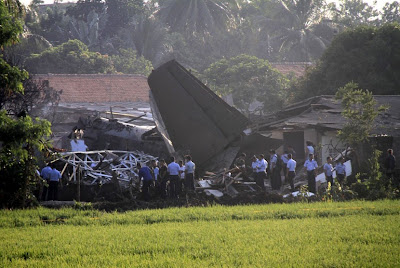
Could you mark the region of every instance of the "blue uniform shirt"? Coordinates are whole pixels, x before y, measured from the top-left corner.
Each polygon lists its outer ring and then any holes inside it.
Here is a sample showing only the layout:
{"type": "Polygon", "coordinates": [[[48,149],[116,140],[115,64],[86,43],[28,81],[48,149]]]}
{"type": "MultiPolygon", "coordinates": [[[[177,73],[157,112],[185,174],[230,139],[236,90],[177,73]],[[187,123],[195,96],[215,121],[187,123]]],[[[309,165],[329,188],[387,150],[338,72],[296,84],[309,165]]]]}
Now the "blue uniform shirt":
{"type": "Polygon", "coordinates": [[[169,175],[173,176],[175,175],[179,175],[179,168],[180,168],[179,164],[175,163],[177,162],[172,162],[168,165],[168,169],[169,175]]]}
{"type": "Polygon", "coordinates": [[[50,181],[56,181],[58,182],[61,178],[61,174],[57,169],[53,168],[50,173],[49,176],[50,181]]]}
{"type": "Polygon", "coordinates": [[[139,178],[143,178],[144,181],[148,181],[153,179],[150,168],[146,166],[145,166],[141,168],[140,167],[139,174],[139,178]]]}

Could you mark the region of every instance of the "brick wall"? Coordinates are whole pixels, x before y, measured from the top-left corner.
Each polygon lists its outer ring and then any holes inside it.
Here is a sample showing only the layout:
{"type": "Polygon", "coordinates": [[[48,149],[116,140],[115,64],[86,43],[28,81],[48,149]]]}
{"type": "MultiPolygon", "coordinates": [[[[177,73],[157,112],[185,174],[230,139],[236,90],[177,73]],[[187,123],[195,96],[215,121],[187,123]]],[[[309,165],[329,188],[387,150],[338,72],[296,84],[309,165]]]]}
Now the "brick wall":
{"type": "Polygon", "coordinates": [[[99,103],[106,102],[136,102],[140,101],[147,102],[149,101],[149,87],[147,81],[147,77],[140,75],[126,75],[104,74],[39,74],[34,75],[34,79],[41,80],[49,80],[49,86],[52,87],[56,90],[62,90],[61,98],[61,102],[65,103],[74,102],[95,102],[99,103]]]}

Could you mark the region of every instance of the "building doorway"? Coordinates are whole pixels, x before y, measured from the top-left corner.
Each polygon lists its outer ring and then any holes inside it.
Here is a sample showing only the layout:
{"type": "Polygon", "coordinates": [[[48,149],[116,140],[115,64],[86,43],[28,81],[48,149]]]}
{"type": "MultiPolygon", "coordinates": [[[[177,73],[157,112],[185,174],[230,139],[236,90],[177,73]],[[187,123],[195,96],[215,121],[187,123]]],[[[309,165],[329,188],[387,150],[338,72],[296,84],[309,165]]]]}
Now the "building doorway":
{"type": "Polygon", "coordinates": [[[305,155],[304,140],[304,132],[302,131],[297,131],[293,132],[283,132],[284,150],[287,150],[287,146],[291,145],[294,149],[296,152],[296,159],[294,160],[305,160],[304,153],[305,155]]]}

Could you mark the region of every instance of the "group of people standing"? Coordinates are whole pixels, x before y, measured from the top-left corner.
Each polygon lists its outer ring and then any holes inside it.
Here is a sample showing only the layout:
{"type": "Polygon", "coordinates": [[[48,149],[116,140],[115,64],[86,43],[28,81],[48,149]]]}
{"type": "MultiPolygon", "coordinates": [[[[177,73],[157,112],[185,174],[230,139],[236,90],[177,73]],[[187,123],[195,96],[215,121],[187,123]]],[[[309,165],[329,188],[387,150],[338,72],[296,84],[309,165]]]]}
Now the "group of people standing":
{"type": "Polygon", "coordinates": [[[61,178],[61,173],[56,168],[54,164],[49,164],[41,170],[40,175],[40,176],[42,180],[40,184],[41,188],[39,192],[39,195],[42,201],[54,200],[58,200],[58,185],[61,178]]]}
{"type": "MultiPolygon", "coordinates": [[[[294,179],[296,175],[296,171],[297,163],[295,159],[296,153],[291,145],[280,157],[274,150],[270,150],[269,162],[266,160],[264,155],[262,154],[252,157],[252,170],[256,183],[262,191],[265,191],[264,179],[270,178],[272,190],[280,190],[282,186],[282,173],[285,179],[284,181],[289,184],[292,192],[295,191],[294,183],[294,179]]],[[[308,189],[311,192],[316,193],[316,179],[318,168],[319,167],[317,162],[314,158],[314,148],[311,142],[307,142],[307,148],[306,153],[308,157],[304,163],[304,167],[307,173],[308,189]]],[[[328,183],[332,185],[334,184],[333,175],[334,170],[336,170],[337,180],[339,184],[343,183],[346,176],[346,169],[344,163],[344,158],[338,159],[336,164],[334,167],[332,157],[327,157],[327,160],[323,167],[324,172],[328,183]]],[[[244,162],[245,154],[243,153],[239,158],[240,162],[235,162],[238,163],[244,162]]]]}
{"type": "MultiPolygon", "coordinates": [[[[282,156],[278,156],[274,150],[270,150],[269,163],[265,158],[263,154],[258,155],[258,157],[254,155],[252,158],[252,163],[251,167],[256,183],[264,192],[265,190],[264,180],[270,177],[271,181],[271,186],[273,190],[280,190],[282,185],[282,180],[281,173],[283,169],[284,175],[291,187],[291,190],[294,191],[294,178],[296,174],[296,168],[297,162],[292,158],[295,152],[291,146],[289,146],[287,151],[282,156]]],[[[243,153],[242,156],[246,157],[243,153]]]]}
{"type": "Polygon", "coordinates": [[[142,167],[139,162],[137,166],[139,170],[139,178],[142,182],[142,192],[144,200],[148,201],[150,198],[150,188],[154,187],[156,194],[165,199],[168,195],[171,198],[179,198],[184,187],[186,191],[193,191],[195,188],[194,183],[195,165],[190,155],[185,155],[185,163],[181,160],[177,163],[174,157],[171,157],[168,166],[164,159],[158,160],[160,161],[153,160],[147,165],[142,167]]]}

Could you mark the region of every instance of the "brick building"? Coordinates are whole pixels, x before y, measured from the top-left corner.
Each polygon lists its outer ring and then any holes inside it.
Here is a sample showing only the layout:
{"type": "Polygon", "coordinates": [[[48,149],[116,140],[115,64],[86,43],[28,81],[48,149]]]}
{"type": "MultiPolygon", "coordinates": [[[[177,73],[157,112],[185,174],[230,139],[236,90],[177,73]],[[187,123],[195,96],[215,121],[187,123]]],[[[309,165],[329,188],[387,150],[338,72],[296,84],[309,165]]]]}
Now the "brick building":
{"type": "Polygon", "coordinates": [[[61,99],[60,103],[99,103],[122,102],[149,102],[149,87],[147,83],[147,77],[141,75],[129,74],[124,74],[120,75],[114,74],[37,74],[33,77],[38,80],[49,80],[49,86],[58,91],[62,90],[61,99]]]}

